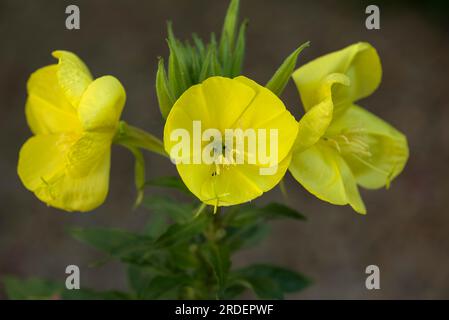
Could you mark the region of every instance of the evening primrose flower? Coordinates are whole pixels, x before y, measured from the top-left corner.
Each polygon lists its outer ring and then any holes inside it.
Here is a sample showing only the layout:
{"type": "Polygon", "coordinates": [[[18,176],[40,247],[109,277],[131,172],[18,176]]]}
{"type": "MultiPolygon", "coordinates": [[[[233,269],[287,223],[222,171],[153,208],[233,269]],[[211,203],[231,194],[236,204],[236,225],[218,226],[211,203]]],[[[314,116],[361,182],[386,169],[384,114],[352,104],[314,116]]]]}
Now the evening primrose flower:
{"type": "Polygon", "coordinates": [[[233,79],[215,76],[207,79],[200,84],[191,87],[181,95],[172,108],[167,118],[164,130],[164,141],[165,149],[175,163],[180,176],[190,191],[204,203],[217,207],[235,205],[249,201],[261,195],[275,186],[285,174],[291,159],[291,150],[297,134],[298,126],[293,116],[288,112],[280,99],[269,90],[242,76],[233,79]],[[240,136],[247,142],[242,150],[230,140],[222,138],[230,131],[244,133],[240,136]],[[175,138],[183,137],[182,132],[187,135],[187,154],[177,154],[180,141],[175,138]],[[265,162],[260,156],[260,151],[265,148],[270,150],[269,158],[275,161],[265,162]],[[203,129],[200,140],[197,131],[199,123],[203,129]],[[202,161],[205,155],[210,161],[202,161]],[[266,132],[276,132],[275,136],[266,132]]]}
{"type": "Polygon", "coordinates": [[[85,64],[74,54],[66,51],[54,51],[53,56],[59,60],[58,64],[43,67],[32,74],[27,83],[28,95],[25,111],[28,124],[34,134],[22,147],[19,155],[18,174],[23,184],[41,200],[51,206],[68,211],[90,211],[103,203],[108,192],[110,161],[110,148],[126,98],[125,90],[117,79],[111,76],[104,76],[94,80],[85,64]]]}
{"type": "Polygon", "coordinates": [[[371,94],[380,84],[382,71],[379,57],[375,49],[367,43],[357,43],[339,51],[321,57],[305,65],[294,72],[293,77],[300,94],[306,113],[299,123],[299,129],[289,170],[295,178],[299,182],[310,192],[321,199],[337,205],[348,204],[359,213],[366,213],[365,206],[360,196],[357,184],[370,190],[387,186],[403,170],[409,154],[406,137],[390,125],[361,107],[357,106],[354,102],[371,94]]]}

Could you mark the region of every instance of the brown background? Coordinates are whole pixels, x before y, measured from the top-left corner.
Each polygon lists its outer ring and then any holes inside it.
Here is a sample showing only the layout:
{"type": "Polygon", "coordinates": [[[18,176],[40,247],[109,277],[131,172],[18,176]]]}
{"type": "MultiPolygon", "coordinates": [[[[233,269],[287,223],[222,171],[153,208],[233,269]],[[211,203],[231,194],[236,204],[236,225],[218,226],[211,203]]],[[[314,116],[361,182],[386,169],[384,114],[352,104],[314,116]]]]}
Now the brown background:
{"type": "MultiPolygon", "coordinates": [[[[383,63],[384,77],[380,89],[361,103],[408,135],[411,155],[405,170],[388,191],[362,191],[369,213],[362,217],[347,207],[332,206],[315,199],[288,175],[287,182],[291,205],[310,217],[307,223],[280,222],[273,224],[272,235],[261,245],[235,256],[235,265],[244,265],[254,261],[271,262],[303,271],[315,280],[315,285],[292,298],[359,298],[368,299],[449,298],[449,181],[448,177],[449,151],[449,107],[447,102],[449,69],[449,53],[447,7],[437,1],[424,5],[402,2],[393,6],[381,3],[381,31],[367,31],[364,26],[366,3],[335,1],[271,1],[243,0],[241,14],[250,19],[245,74],[262,83],[268,79],[284,57],[302,42],[310,40],[312,45],[301,55],[300,64],[360,40],[369,41],[378,49],[383,63]],[[381,268],[381,291],[365,290],[365,266],[376,263],[381,268]]],[[[172,19],[178,36],[185,38],[194,31],[205,37],[211,31],[219,32],[227,1],[123,1],[73,1],[81,8],[81,31],[65,30],[65,6],[70,3],[62,1],[0,1],[0,6],[0,275],[37,276],[63,280],[67,264],[76,264],[81,267],[82,284],[100,289],[123,288],[127,282],[121,266],[113,264],[94,269],[87,265],[99,257],[97,252],[71,239],[65,232],[66,226],[113,226],[137,230],[149,214],[143,210],[130,211],[134,198],[132,156],[123,148],[113,147],[110,193],[105,204],[93,212],[84,214],[68,213],[46,207],[21,185],[16,173],[17,154],[22,144],[30,135],[24,116],[27,77],[36,69],[53,62],[49,52],[56,49],[72,50],[82,57],[96,76],[111,74],[119,78],[127,89],[128,99],[122,118],[161,137],[163,124],[157,108],[154,85],[157,56],[167,56],[165,20],[172,19]]],[[[173,175],[177,171],[164,159],[147,153],[148,176],[173,175]]],[[[284,95],[286,104],[297,117],[301,115],[301,107],[294,86],[290,83],[284,95]]],[[[261,200],[282,200],[279,190],[275,189],[261,200]]]]}

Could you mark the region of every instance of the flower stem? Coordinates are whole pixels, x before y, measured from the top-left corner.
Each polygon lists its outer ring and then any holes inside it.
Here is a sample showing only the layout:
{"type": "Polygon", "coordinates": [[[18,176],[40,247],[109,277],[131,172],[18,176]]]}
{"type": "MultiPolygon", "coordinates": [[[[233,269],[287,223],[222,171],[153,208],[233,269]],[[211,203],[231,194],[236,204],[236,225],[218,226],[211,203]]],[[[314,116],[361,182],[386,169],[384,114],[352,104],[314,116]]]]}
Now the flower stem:
{"type": "Polygon", "coordinates": [[[168,157],[168,155],[165,151],[163,143],[160,139],[149,133],[139,128],[129,125],[125,122],[121,121],[115,137],[113,142],[127,147],[131,147],[144,149],[158,154],[163,156],[168,157]]]}

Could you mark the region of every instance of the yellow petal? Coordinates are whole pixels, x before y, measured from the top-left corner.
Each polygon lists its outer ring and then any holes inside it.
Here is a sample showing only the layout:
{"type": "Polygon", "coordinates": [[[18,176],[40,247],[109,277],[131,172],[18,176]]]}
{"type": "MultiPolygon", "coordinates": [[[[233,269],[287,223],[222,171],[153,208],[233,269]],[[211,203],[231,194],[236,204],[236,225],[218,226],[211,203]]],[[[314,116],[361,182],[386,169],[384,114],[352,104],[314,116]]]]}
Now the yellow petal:
{"type": "Polygon", "coordinates": [[[91,131],[101,131],[102,129],[115,130],[117,125],[126,100],[126,94],[124,89],[120,82],[115,77],[109,76],[103,76],[92,82],[87,88],[81,99],[78,110],[79,117],[82,123],[84,130],[91,131]]]}
{"type": "Polygon", "coordinates": [[[25,111],[28,124],[34,134],[47,134],[74,131],[80,131],[81,125],[79,121],[75,110],[65,96],[57,80],[57,72],[58,68],[55,64],[38,70],[31,75],[27,83],[28,96],[25,111]]]}
{"type": "Polygon", "coordinates": [[[23,145],[19,153],[18,170],[18,174],[21,180],[27,189],[34,191],[42,185],[53,178],[56,174],[64,169],[66,156],[71,146],[79,137],[78,135],[60,134],[53,134],[51,135],[38,135],[31,138],[23,145]]]}
{"type": "Polygon", "coordinates": [[[337,84],[346,86],[349,85],[349,80],[344,74],[329,74],[323,81],[319,90],[321,98],[321,102],[309,109],[303,117],[299,121],[297,138],[295,142],[295,152],[300,152],[315,144],[325,133],[333,118],[334,105],[332,97],[332,92],[333,86],[337,84]]]}
{"type": "MultiPolygon", "coordinates": [[[[284,175],[290,161],[290,152],[297,134],[297,123],[277,96],[267,89],[246,78],[242,77],[231,79],[220,77],[212,77],[200,84],[190,88],[180,97],[171,110],[164,128],[164,146],[167,152],[177,161],[177,169],[186,186],[203,202],[217,206],[226,206],[250,201],[276,185],[284,175]],[[248,140],[245,141],[245,163],[220,163],[221,159],[214,164],[195,164],[193,160],[196,154],[200,156],[198,161],[202,161],[200,152],[210,141],[203,141],[200,146],[195,145],[195,134],[199,134],[199,140],[205,129],[217,129],[222,139],[226,139],[225,135],[227,129],[254,130],[255,135],[258,143],[259,129],[266,134],[267,142],[265,155],[272,159],[272,163],[265,163],[260,157],[262,152],[257,142],[256,150],[248,150],[248,140]],[[183,138],[188,140],[188,155],[176,155],[172,153],[173,148],[179,146],[180,140],[172,140],[172,135],[178,129],[182,129],[187,135],[183,138]],[[277,129],[277,160],[272,157],[270,148],[273,144],[270,135],[270,129],[277,129]],[[201,132],[195,133],[193,121],[201,121],[201,132]],[[256,153],[256,160],[253,164],[248,162],[248,158],[251,153],[256,153]],[[178,163],[184,159],[189,163],[178,163]]],[[[228,146],[224,145],[225,150],[240,152],[228,146]]]]}
{"type": "Polygon", "coordinates": [[[302,152],[294,153],[292,159],[289,169],[296,180],[307,190],[320,199],[334,204],[341,205],[350,204],[353,209],[360,213],[365,214],[366,210],[358,190],[355,179],[346,163],[337,151],[321,143],[319,143],[302,152]]]}
{"type": "Polygon", "coordinates": [[[79,141],[89,138],[65,134],[54,134],[52,135],[40,135],[30,138],[24,145],[19,153],[18,173],[24,185],[42,201],[51,206],[68,211],[90,211],[103,203],[108,191],[110,159],[110,140],[100,138],[96,136],[90,136],[93,142],[89,143],[79,141]],[[75,168],[69,160],[74,154],[78,155],[75,168]],[[92,150],[97,151],[94,156],[92,150]],[[81,166],[85,170],[78,170],[81,166]]]}
{"type": "Polygon", "coordinates": [[[80,58],[71,52],[59,50],[61,51],[55,51],[51,54],[56,58],[59,59],[57,75],[59,84],[68,100],[74,108],[77,108],[84,92],[92,81],[92,77],[90,71],[80,58]]]}
{"type": "Polygon", "coordinates": [[[333,92],[334,98],[334,104],[343,105],[356,101],[371,94],[377,88],[381,81],[382,71],[380,59],[376,51],[370,44],[361,42],[347,47],[343,49],[323,56],[312,61],[295,71],[292,76],[300,93],[303,105],[306,111],[320,102],[320,98],[317,93],[317,88],[319,88],[322,81],[327,75],[334,73],[341,73],[346,75],[350,80],[350,86],[346,87],[339,87],[333,92]]]}
{"type": "Polygon", "coordinates": [[[260,196],[277,185],[284,175],[291,161],[291,154],[278,164],[273,175],[260,175],[260,166],[245,164],[225,167],[218,176],[216,173],[216,167],[212,165],[200,164],[178,164],[177,169],[182,179],[191,192],[202,201],[207,204],[215,206],[229,206],[244,203],[252,200],[260,196]]]}
{"type": "MultiPolygon", "coordinates": [[[[231,128],[241,115],[255,96],[255,91],[250,87],[232,79],[221,77],[210,77],[198,85],[193,86],[183,93],[173,106],[172,111],[176,111],[177,109],[181,109],[193,120],[201,120],[204,128],[215,128],[223,132],[225,128],[231,128]]],[[[167,118],[167,122],[171,121],[167,118]]]]}
{"type": "Polygon", "coordinates": [[[358,184],[366,188],[374,189],[386,186],[402,171],[407,161],[409,153],[407,140],[405,136],[383,120],[362,108],[353,104],[334,120],[329,128],[328,133],[329,136],[345,135],[349,143],[355,146],[351,149],[349,145],[349,152],[343,152],[343,155],[356,178],[358,184]],[[356,152],[360,146],[366,148],[365,152],[356,152]]]}
{"type": "MultiPolygon", "coordinates": [[[[243,76],[240,76],[234,79],[245,84],[252,88],[257,93],[250,104],[234,124],[232,128],[238,128],[243,129],[250,128],[255,130],[262,129],[268,134],[272,129],[277,130],[278,136],[278,162],[282,161],[290,152],[298,132],[298,123],[288,110],[280,99],[276,95],[266,88],[243,76]]],[[[271,140],[268,140],[267,150],[270,146],[271,140]]]]}

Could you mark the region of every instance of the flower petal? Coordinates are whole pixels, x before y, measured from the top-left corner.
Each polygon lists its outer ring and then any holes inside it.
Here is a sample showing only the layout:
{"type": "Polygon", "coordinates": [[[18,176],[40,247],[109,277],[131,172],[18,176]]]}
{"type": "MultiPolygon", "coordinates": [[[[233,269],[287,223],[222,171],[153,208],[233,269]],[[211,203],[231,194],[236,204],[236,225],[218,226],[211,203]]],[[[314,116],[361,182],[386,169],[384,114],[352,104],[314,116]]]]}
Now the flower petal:
{"type": "Polygon", "coordinates": [[[334,120],[329,128],[328,134],[334,136],[339,134],[355,132],[357,139],[362,141],[367,147],[368,152],[364,154],[351,153],[343,154],[354,175],[358,184],[366,188],[373,189],[381,188],[386,185],[388,187],[390,183],[403,169],[407,161],[409,153],[407,141],[406,137],[400,132],[384,121],[366,110],[353,104],[334,120]]]}
{"type": "Polygon", "coordinates": [[[78,110],[79,117],[83,126],[84,130],[91,131],[101,131],[102,129],[115,130],[117,125],[126,100],[126,93],[119,80],[112,76],[103,76],[93,81],[87,88],[81,99],[78,110]]]}
{"type": "Polygon", "coordinates": [[[76,135],[55,134],[53,135],[40,135],[30,138],[24,145],[19,153],[18,173],[24,185],[42,201],[51,206],[68,211],[90,211],[103,203],[108,191],[110,159],[110,138],[108,145],[104,139],[93,134],[89,137],[80,137],[76,135]],[[68,160],[74,154],[79,154],[74,168],[68,160]],[[93,143],[86,143],[85,139],[92,139],[93,143]],[[78,170],[81,166],[84,170],[78,170]]]}
{"type": "Polygon", "coordinates": [[[59,84],[66,97],[73,107],[77,108],[84,92],[92,81],[92,76],[88,68],[78,56],[71,52],[59,50],[52,53],[55,58],[59,59],[57,75],[59,84]]]}
{"type": "MultiPolygon", "coordinates": [[[[201,120],[203,128],[215,128],[223,132],[227,128],[231,128],[247,107],[255,96],[255,91],[250,87],[232,79],[215,76],[207,79],[200,84],[191,87],[183,93],[173,106],[171,112],[176,113],[176,110],[181,109],[193,120],[201,120]]],[[[169,123],[174,120],[169,119],[177,117],[168,115],[167,122],[169,123]]]]}
{"type": "Polygon", "coordinates": [[[304,151],[294,153],[292,159],[289,169],[296,180],[307,190],[320,199],[334,204],[341,205],[350,204],[353,209],[360,213],[365,214],[366,210],[358,190],[355,179],[346,163],[337,151],[321,143],[319,143],[304,151]]]}
{"type": "MultiPolygon", "coordinates": [[[[240,76],[234,79],[245,84],[252,88],[257,93],[250,104],[234,124],[233,128],[247,129],[248,128],[255,130],[263,129],[268,137],[271,129],[277,130],[277,138],[278,162],[282,161],[290,152],[298,132],[298,124],[296,120],[286,108],[282,101],[272,92],[266,88],[258,84],[254,81],[243,76],[240,76]]],[[[267,149],[269,150],[271,142],[271,138],[267,141],[267,149]]]]}
{"type": "Polygon", "coordinates": [[[25,187],[31,191],[34,191],[42,185],[53,178],[57,172],[64,170],[65,162],[65,158],[69,149],[74,142],[78,139],[78,135],[58,134],[50,135],[38,135],[28,139],[21,149],[19,154],[18,169],[18,174],[25,187]]]}
{"type": "Polygon", "coordinates": [[[292,76],[300,93],[302,102],[306,111],[321,102],[316,89],[319,88],[323,79],[328,75],[334,73],[341,73],[346,75],[350,80],[350,86],[346,87],[339,87],[333,92],[334,98],[334,104],[339,106],[356,101],[371,94],[377,88],[381,81],[382,71],[380,59],[376,51],[370,44],[361,42],[347,47],[343,49],[323,56],[312,61],[296,70],[292,76]]]}
{"type": "Polygon", "coordinates": [[[216,175],[216,169],[214,165],[198,164],[178,164],[177,169],[182,179],[191,192],[206,204],[217,206],[227,206],[241,204],[255,199],[276,186],[283,177],[291,161],[291,155],[289,155],[273,170],[273,174],[267,175],[262,175],[259,167],[255,165],[241,164],[224,168],[220,174],[216,175]]]}
{"type": "Polygon", "coordinates": [[[80,131],[81,125],[77,117],[76,111],[72,106],[65,96],[57,80],[57,73],[58,67],[55,65],[50,65],[42,68],[33,73],[30,77],[27,83],[28,98],[26,103],[25,112],[28,124],[34,134],[47,134],[74,131],[80,131]]]}
{"type": "Polygon", "coordinates": [[[332,87],[337,84],[346,86],[349,85],[349,80],[345,75],[336,73],[335,74],[331,74],[324,79],[319,90],[321,93],[321,102],[309,109],[306,113],[300,120],[298,126],[298,133],[294,148],[296,152],[300,152],[315,144],[325,133],[333,118],[334,105],[332,97],[332,87]]]}

